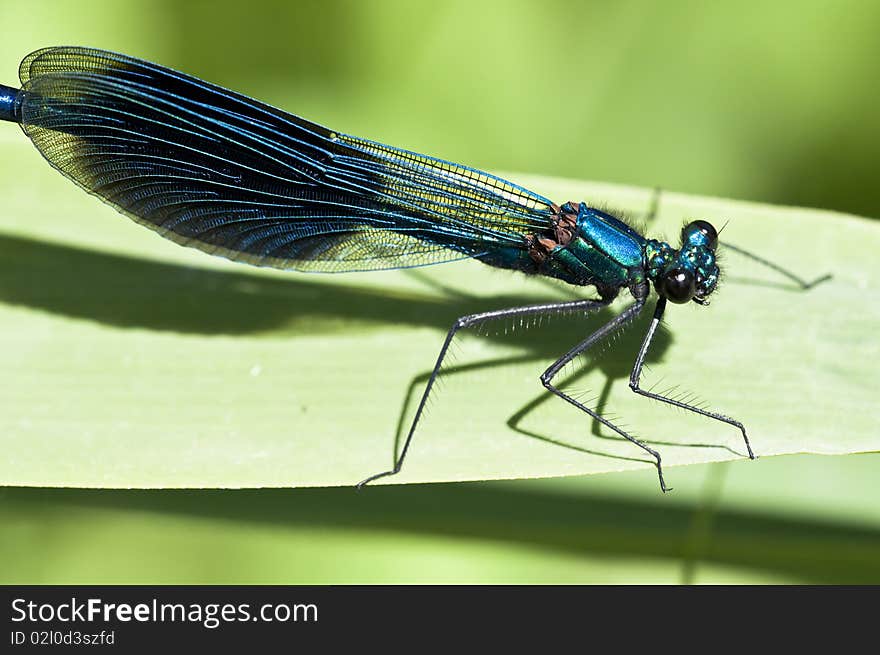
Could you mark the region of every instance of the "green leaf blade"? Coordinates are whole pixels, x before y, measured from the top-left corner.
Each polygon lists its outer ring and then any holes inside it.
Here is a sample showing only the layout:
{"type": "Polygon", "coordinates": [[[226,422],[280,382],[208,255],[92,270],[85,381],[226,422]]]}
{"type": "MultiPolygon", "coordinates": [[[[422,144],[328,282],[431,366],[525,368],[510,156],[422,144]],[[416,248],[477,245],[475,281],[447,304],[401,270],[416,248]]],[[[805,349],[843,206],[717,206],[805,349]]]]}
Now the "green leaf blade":
{"type": "MultiPolygon", "coordinates": [[[[458,315],[585,293],[466,262],[408,271],[326,276],[265,271],[216,259],[160,240],[58,179],[24,146],[3,145],[21,156],[6,158],[4,179],[12,179],[11,161],[16,160],[16,178],[36,182],[9,189],[0,244],[0,330],[5,345],[0,361],[7,383],[0,420],[0,483],[5,485],[122,488],[348,486],[391,465],[396,435],[407,423],[447,328],[458,315]]],[[[808,277],[833,272],[833,279],[804,294],[734,252],[724,256],[725,280],[709,308],[671,307],[644,385],[694,392],[714,409],[744,421],[758,455],[801,453],[839,454],[880,450],[880,439],[867,408],[875,404],[878,311],[877,268],[880,225],[863,219],[826,212],[663,193],[656,231],[673,237],[686,219],[703,218],[727,225],[721,237],[808,277]]],[[[594,429],[587,417],[545,393],[537,378],[551,361],[611,316],[556,318],[540,326],[500,325],[497,332],[465,336],[412,447],[404,471],[389,482],[425,482],[566,476],[652,467],[639,448],[594,429]]],[[[642,334],[638,327],[570,370],[567,389],[606,404],[606,410],[660,451],[669,466],[742,458],[744,448],[736,429],[635,397],[626,380],[642,334]]],[[[560,202],[570,199],[636,212],[647,208],[650,190],[514,175],[509,178],[560,202]]]]}

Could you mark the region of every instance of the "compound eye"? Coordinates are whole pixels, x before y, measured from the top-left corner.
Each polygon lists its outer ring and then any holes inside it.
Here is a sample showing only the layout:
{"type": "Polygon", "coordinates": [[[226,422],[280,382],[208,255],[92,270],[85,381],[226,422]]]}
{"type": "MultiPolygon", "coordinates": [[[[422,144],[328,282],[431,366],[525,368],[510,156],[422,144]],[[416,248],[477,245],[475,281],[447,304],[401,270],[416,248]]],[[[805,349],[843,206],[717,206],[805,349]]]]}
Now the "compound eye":
{"type": "Polygon", "coordinates": [[[682,241],[690,244],[692,235],[699,234],[703,235],[705,245],[711,250],[715,251],[718,241],[718,234],[713,225],[706,221],[702,220],[696,220],[686,225],[682,232],[682,241]]]}
{"type": "Polygon", "coordinates": [[[693,275],[690,271],[683,269],[672,269],[663,276],[662,281],[662,288],[657,290],[670,301],[677,304],[681,304],[689,302],[693,297],[695,293],[695,280],[693,275]]]}

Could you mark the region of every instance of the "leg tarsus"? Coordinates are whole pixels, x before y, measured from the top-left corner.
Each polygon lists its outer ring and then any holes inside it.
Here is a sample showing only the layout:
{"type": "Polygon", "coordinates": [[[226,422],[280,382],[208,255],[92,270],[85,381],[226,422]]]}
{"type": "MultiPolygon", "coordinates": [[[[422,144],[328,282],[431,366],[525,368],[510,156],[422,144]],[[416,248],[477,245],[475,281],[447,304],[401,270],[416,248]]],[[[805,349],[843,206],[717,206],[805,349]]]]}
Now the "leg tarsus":
{"type": "Polygon", "coordinates": [[[655,452],[656,462],[660,486],[663,493],[671,492],[673,488],[667,486],[664,479],[660,454],[655,452]]]}
{"type": "Polygon", "coordinates": [[[658,186],[653,189],[649,203],[648,209],[642,217],[641,220],[646,226],[650,226],[655,220],[659,207],[660,197],[662,193],[662,188],[658,186]]]}
{"type": "Polygon", "coordinates": [[[657,302],[653,318],[644,338],[631,372],[629,386],[636,394],[675,406],[727,424],[736,427],[741,431],[747,450],[749,459],[756,459],[747,434],[744,425],[737,420],[715,412],[709,411],[693,405],[649,391],[640,388],[640,378],[646,356],[657,328],[665,311],[666,299],[662,297],[657,302]]]}
{"type": "Polygon", "coordinates": [[[395,467],[394,469],[376,474],[372,475],[357,483],[356,487],[359,492],[367,485],[376,480],[386,477],[392,476],[400,472],[400,467],[395,467]]]}
{"type": "Polygon", "coordinates": [[[658,473],[659,481],[661,489],[664,493],[673,490],[666,486],[663,474],[662,461],[659,452],[649,446],[626,432],[598,414],[572,398],[560,390],[552,384],[551,380],[553,376],[545,372],[541,377],[541,382],[546,389],[555,395],[575,406],[589,415],[596,421],[604,425],[635,445],[641,448],[652,457],[654,458],[658,473]]]}
{"type": "Polygon", "coordinates": [[[825,281],[832,279],[832,274],[828,273],[808,282],[790,271],[770,261],[732,244],[722,241],[721,245],[726,248],[750,259],[782,275],[797,284],[801,291],[805,291],[811,289],[825,281]]]}
{"type": "Polygon", "coordinates": [[[829,273],[819,277],[814,280],[803,285],[803,290],[808,290],[824,282],[833,279],[833,274],[829,273]]]}
{"type": "Polygon", "coordinates": [[[744,442],[747,448],[749,459],[754,460],[758,458],[754,453],[751,446],[749,439],[744,426],[740,422],[739,426],[741,430],[743,437],[744,442]]]}

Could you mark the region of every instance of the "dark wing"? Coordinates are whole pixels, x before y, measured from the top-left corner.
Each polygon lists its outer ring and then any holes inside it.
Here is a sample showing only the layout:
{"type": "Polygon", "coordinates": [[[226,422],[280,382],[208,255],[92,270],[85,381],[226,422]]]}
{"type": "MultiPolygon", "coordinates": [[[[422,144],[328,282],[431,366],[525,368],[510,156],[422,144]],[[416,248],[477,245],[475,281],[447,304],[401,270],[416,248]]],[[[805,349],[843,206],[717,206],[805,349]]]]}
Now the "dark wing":
{"type": "Polygon", "coordinates": [[[57,47],[34,52],[21,63],[22,127],[48,161],[70,179],[140,223],[181,244],[257,265],[332,272],[415,266],[483,255],[501,248],[522,247],[524,236],[547,228],[551,201],[501,179],[469,168],[335,132],[246,97],[160,66],[109,52],[73,47],[57,47]]]}

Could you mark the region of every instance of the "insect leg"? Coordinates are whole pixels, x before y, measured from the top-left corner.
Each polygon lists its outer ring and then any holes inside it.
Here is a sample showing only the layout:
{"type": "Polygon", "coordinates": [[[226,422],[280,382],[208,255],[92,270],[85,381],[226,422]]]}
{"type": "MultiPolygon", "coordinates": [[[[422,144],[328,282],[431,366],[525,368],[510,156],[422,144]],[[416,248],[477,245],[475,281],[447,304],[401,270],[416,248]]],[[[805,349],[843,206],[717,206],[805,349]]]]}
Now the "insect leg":
{"type": "Polygon", "coordinates": [[[648,210],[640,217],[640,221],[646,226],[650,226],[655,220],[659,207],[660,197],[663,190],[659,187],[655,187],[652,192],[651,198],[649,204],[648,210]]]}
{"type": "Polygon", "coordinates": [[[755,261],[770,269],[775,271],[793,281],[799,286],[800,290],[807,290],[825,281],[831,279],[832,274],[826,274],[812,281],[807,281],[784,268],[774,263],[743,249],[726,242],[721,242],[723,247],[755,261]]]}
{"type": "Polygon", "coordinates": [[[666,298],[660,297],[657,303],[651,323],[647,331],[630,376],[630,387],[635,393],[723,422],[736,427],[741,431],[750,459],[755,459],[745,428],[742,423],[732,418],[688,404],[684,402],[649,391],[641,389],[639,385],[641,373],[648,350],[666,307],[666,298]]]}
{"type": "Polygon", "coordinates": [[[610,304],[610,300],[583,299],[581,300],[557,302],[498,310],[469,315],[457,319],[449,330],[424,390],[402,449],[392,469],[373,475],[358,483],[358,489],[378,479],[396,474],[400,471],[433,386],[442,368],[443,363],[454,337],[460,330],[500,319],[531,315],[548,315],[576,311],[594,311],[610,304]]]}
{"type": "Polygon", "coordinates": [[[587,350],[599,341],[618,330],[636,318],[643,308],[645,303],[645,297],[636,297],[636,302],[619,315],[597,330],[586,339],[574,347],[550,366],[541,376],[541,383],[551,392],[586,413],[597,421],[644,450],[655,459],[661,488],[665,492],[671,490],[665,484],[662,468],[661,457],[659,453],[597,413],[557,388],[552,383],[552,379],[562,368],[576,357],[587,350]]]}

